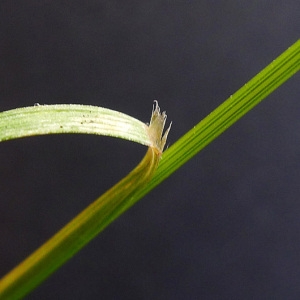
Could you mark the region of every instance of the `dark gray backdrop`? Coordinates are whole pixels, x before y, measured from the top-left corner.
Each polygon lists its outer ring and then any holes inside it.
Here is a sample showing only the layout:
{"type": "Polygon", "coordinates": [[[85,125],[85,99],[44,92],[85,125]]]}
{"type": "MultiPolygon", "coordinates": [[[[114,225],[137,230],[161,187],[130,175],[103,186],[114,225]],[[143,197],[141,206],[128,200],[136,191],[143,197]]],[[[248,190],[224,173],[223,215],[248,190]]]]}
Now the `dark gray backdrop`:
{"type": "MultiPolygon", "coordinates": [[[[300,294],[300,83],[298,74],[288,82],[113,224],[27,298],[32,299],[298,299],[300,294]]],[[[153,99],[157,99],[174,124],[169,139],[170,145],[299,38],[300,20],[300,3],[296,1],[129,1],[55,1],[1,1],[0,10],[0,109],[5,110],[34,104],[77,103],[98,105],[122,111],[148,123],[153,99]]],[[[106,137],[66,135],[37,137],[0,143],[0,156],[0,276],[4,274],[45,241],[81,210],[133,168],[143,156],[147,148],[128,142],[106,137]]]]}

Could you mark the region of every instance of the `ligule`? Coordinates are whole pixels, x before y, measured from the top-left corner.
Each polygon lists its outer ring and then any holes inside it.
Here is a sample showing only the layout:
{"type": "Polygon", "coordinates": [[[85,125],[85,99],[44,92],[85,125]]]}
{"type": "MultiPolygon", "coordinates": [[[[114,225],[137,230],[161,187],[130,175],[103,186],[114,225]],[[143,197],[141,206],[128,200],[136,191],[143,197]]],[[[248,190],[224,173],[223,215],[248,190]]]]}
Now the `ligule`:
{"type": "Polygon", "coordinates": [[[150,124],[148,128],[148,132],[151,142],[152,140],[152,144],[151,146],[160,154],[162,153],[167,140],[168,134],[171,128],[172,122],[171,122],[169,126],[166,130],[164,134],[163,133],[163,132],[167,117],[166,113],[164,110],[161,114],[160,109],[160,108],[157,100],[154,100],[154,103],[151,117],[150,124]]]}

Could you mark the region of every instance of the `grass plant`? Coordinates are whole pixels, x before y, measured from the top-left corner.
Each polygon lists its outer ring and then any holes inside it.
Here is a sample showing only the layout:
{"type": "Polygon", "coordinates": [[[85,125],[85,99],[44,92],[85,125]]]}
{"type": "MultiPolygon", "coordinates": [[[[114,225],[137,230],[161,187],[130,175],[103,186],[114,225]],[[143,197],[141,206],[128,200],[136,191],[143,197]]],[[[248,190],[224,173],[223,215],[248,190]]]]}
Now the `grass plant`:
{"type": "Polygon", "coordinates": [[[166,113],[161,113],[157,102],[155,102],[149,126],[131,117],[108,109],[91,106],[77,105],[37,105],[25,108],[20,108],[0,113],[0,142],[32,135],[70,133],[101,134],[125,139],[147,145],[148,149],[145,156],[138,166],[123,179],[84,210],[49,240],[0,280],[0,299],[20,299],[31,291],[74,255],[108,225],[141,198],[168,177],[264,99],[293,75],[300,70],[300,39],[265,68],[234,94],[165,151],[163,150],[170,127],[163,134],[163,130],[166,120],[166,113]]]}

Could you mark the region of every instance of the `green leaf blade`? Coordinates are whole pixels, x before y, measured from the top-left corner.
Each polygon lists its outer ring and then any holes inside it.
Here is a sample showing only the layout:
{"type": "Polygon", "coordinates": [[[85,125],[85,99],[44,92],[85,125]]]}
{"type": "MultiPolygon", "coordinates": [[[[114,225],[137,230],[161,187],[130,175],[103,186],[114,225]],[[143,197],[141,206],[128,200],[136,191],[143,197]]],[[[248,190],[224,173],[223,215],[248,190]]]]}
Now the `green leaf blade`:
{"type": "Polygon", "coordinates": [[[116,137],[132,141],[148,146],[151,144],[147,130],[147,125],[140,121],[128,115],[112,110],[106,108],[84,105],[62,104],[60,105],[41,105],[14,109],[0,113],[0,142],[23,137],[37,135],[70,133],[87,134],[92,134],[116,137]]]}
{"type": "Polygon", "coordinates": [[[260,72],[247,83],[189,131],[164,152],[159,166],[149,185],[142,189],[137,197],[141,198],[172,174],[184,164],[192,158],[227,129],[248,112],[274,91],[287,80],[300,70],[300,40],[298,40],[270,64],[260,72]]]}

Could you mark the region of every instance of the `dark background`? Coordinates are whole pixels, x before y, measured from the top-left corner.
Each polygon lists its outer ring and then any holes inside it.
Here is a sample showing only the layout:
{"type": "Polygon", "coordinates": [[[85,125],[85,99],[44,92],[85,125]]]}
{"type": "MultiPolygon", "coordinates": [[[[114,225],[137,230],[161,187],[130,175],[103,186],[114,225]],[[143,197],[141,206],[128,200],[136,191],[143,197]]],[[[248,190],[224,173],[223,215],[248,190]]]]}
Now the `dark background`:
{"type": "MultiPolygon", "coordinates": [[[[300,291],[300,89],[299,73],[290,80],[115,222],[27,298],[29,299],[299,299],[300,291]]],[[[168,144],[173,143],[299,38],[300,20],[300,2],[291,0],[279,1],[129,1],[57,1],[0,1],[0,101],[1,111],[35,104],[78,103],[101,106],[121,111],[145,122],[149,121],[153,100],[158,99],[161,107],[173,122],[168,144]]],[[[7,272],[51,236],[86,206],[130,171],[144,155],[146,148],[136,144],[112,138],[80,135],[58,135],[29,138],[0,143],[0,156],[0,277],[7,272]]]]}

